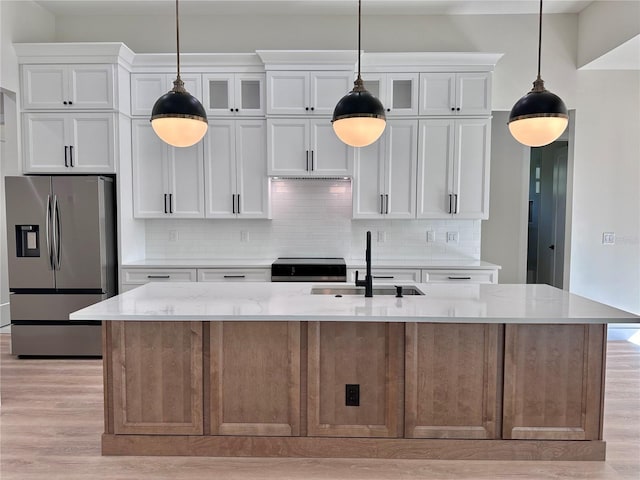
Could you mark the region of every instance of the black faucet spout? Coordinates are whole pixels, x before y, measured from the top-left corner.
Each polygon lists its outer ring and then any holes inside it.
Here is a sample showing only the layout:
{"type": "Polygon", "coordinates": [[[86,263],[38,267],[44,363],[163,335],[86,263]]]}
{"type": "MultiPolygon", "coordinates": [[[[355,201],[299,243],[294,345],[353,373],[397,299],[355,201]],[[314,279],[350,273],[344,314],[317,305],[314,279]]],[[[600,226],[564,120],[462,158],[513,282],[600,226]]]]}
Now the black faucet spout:
{"type": "Polygon", "coordinates": [[[366,236],[366,250],[365,254],[366,266],[366,272],[365,279],[362,281],[358,280],[358,273],[356,270],[356,275],[355,282],[356,286],[365,286],[365,297],[373,297],[373,289],[371,269],[371,231],[367,231],[366,236]]]}

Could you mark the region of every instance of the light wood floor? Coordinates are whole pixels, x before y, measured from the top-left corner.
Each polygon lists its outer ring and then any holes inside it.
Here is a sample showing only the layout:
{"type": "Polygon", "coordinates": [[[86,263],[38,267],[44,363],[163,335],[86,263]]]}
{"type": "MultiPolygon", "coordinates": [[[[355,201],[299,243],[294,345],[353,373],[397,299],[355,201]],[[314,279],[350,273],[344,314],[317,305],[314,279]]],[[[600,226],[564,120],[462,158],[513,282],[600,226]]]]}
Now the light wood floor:
{"type": "Polygon", "coordinates": [[[425,479],[429,480],[462,479],[474,480],[505,479],[531,480],[552,479],[621,479],[640,480],[640,347],[624,341],[608,341],[607,392],[605,403],[605,439],[607,443],[607,462],[522,462],[381,460],[323,459],[204,458],[200,457],[103,457],[100,453],[100,436],[103,430],[102,369],[100,360],[16,359],[9,354],[9,335],[0,333],[0,479],[5,480],[73,480],[217,479],[232,480],[345,479],[374,480],[425,479]]]}

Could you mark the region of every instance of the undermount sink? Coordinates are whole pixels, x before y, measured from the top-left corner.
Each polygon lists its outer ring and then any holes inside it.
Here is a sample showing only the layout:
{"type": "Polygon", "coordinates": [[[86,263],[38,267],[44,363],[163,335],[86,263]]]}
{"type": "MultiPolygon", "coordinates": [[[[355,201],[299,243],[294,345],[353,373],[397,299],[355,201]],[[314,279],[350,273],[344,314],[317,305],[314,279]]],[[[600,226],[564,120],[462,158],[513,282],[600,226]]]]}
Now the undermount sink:
{"type": "MultiPolygon", "coordinates": [[[[365,287],[353,286],[327,287],[315,286],[311,290],[311,294],[322,295],[334,295],[338,296],[347,295],[364,295],[365,291],[365,287]]],[[[395,286],[373,286],[373,295],[390,295],[394,296],[397,294],[397,290],[395,286]]],[[[406,286],[402,285],[402,296],[425,295],[422,291],[415,286],[406,286]]]]}

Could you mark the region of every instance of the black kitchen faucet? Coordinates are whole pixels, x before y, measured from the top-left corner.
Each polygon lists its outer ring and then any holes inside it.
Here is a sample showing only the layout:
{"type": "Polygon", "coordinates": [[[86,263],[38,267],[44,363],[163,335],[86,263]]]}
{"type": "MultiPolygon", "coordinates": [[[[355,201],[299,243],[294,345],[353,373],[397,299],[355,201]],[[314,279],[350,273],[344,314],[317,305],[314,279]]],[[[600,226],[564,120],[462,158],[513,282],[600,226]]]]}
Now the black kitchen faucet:
{"type": "Polygon", "coordinates": [[[373,289],[371,269],[371,231],[366,231],[366,251],[365,255],[366,265],[366,274],[364,280],[358,280],[358,272],[356,269],[355,278],[355,286],[365,286],[365,297],[373,297],[373,289]]]}

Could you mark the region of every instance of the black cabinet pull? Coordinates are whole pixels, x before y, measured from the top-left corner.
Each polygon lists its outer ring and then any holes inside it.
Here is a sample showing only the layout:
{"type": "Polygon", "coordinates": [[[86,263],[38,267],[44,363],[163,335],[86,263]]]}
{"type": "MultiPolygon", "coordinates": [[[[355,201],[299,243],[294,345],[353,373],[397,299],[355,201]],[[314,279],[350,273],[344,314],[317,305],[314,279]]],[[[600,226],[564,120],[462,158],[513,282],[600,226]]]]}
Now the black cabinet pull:
{"type": "Polygon", "coordinates": [[[164,213],[166,214],[168,213],[167,208],[167,194],[164,194],[164,213]]]}
{"type": "Polygon", "coordinates": [[[315,151],[311,150],[311,171],[314,171],[314,152],[315,151]]]}
{"type": "Polygon", "coordinates": [[[392,110],[389,108],[388,107],[386,111],[389,112],[392,110]]]}
{"type": "Polygon", "coordinates": [[[456,194],[454,194],[454,211],[453,213],[457,214],[458,212],[458,195],[456,194]]]}
{"type": "Polygon", "coordinates": [[[173,213],[172,196],[171,192],[169,195],[169,213],[173,213]]]}
{"type": "Polygon", "coordinates": [[[451,111],[455,111],[455,107],[451,107],[451,111]]]}
{"type": "Polygon", "coordinates": [[[313,111],[314,111],[314,107],[311,107],[310,110],[313,111]]]}
{"type": "Polygon", "coordinates": [[[384,212],[384,198],[383,194],[380,194],[380,214],[383,214],[384,212]]]}
{"type": "Polygon", "coordinates": [[[245,275],[224,275],[223,278],[245,278],[245,275]]]}
{"type": "Polygon", "coordinates": [[[66,105],[69,103],[67,101],[63,101],[63,104],[66,105]]]}
{"type": "Polygon", "coordinates": [[[471,277],[469,276],[448,276],[448,279],[451,280],[471,280],[471,277]]]}
{"type": "Polygon", "coordinates": [[[452,206],[452,194],[450,194],[448,195],[449,199],[448,213],[453,213],[452,206]]]}
{"type": "Polygon", "coordinates": [[[309,171],[309,150],[306,150],[306,171],[309,171]]]}
{"type": "Polygon", "coordinates": [[[68,101],[68,104],[71,105],[74,103],[72,101],[68,101]]]}
{"type": "Polygon", "coordinates": [[[169,279],[170,277],[170,275],[147,275],[147,278],[152,279],[169,279]]]}
{"type": "Polygon", "coordinates": [[[374,279],[394,279],[394,276],[373,276],[374,279]]]}
{"type": "Polygon", "coordinates": [[[237,108],[235,108],[235,112],[238,112],[240,110],[237,108]]]}
{"type": "Polygon", "coordinates": [[[460,107],[457,107],[456,110],[459,111],[461,110],[460,107]]]}
{"type": "Polygon", "coordinates": [[[309,111],[309,107],[305,107],[305,110],[308,111],[309,111]]]}
{"type": "Polygon", "coordinates": [[[389,212],[389,195],[387,194],[385,194],[385,214],[388,214],[389,212]]]}
{"type": "Polygon", "coordinates": [[[236,213],[235,202],[235,194],[232,194],[232,213],[234,214],[236,213]]]}
{"type": "Polygon", "coordinates": [[[232,112],[235,110],[232,108],[230,108],[230,111],[232,112]]]}
{"type": "Polygon", "coordinates": [[[64,146],[65,155],[64,160],[65,167],[68,167],[68,146],[64,146]]]}
{"type": "Polygon", "coordinates": [[[240,194],[237,194],[237,213],[240,214],[241,212],[240,207],[241,209],[240,204],[240,194]]]}
{"type": "Polygon", "coordinates": [[[73,156],[73,146],[69,146],[69,152],[70,166],[73,167],[74,167],[73,156]]]}

